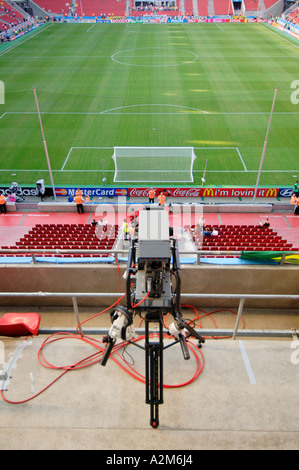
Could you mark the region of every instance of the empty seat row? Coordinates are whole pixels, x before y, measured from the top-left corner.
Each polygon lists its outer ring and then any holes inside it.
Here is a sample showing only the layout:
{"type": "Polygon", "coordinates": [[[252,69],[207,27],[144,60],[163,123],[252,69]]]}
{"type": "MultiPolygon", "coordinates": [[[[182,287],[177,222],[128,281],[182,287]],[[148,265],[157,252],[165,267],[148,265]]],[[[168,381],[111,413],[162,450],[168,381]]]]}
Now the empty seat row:
{"type": "MultiPolygon", "coordinates": [[[[46,225],[37,224],[24,235],[20,240],[16,242],[14,246],[6,247],[2,247],[5,249],[17,249],[40,250],[46,251],[49,250],[111,250],[116,242],[117,236],[119,229],[119,225],[108,225],[106,232],[102,228],[95,230],[94,226],[82,224],[44,224],[46,225]]],[[[70,256],[94,256],[94,254],[83,254],[75,253],[70,256]]],[[[71,253],[61,253],[61,256],[65,255],[69,257],[71,253]]]]}
{"type": "Polygon", "coordinates": [[[196,231],[195,225],[188,225],[184,227],[190,234],[197,249],[205,251],[287,251],[299,251],[293,248],[292,244],[289,243],[269,227],[264,228],[259,226],[247,225],[228,226],[218,225],[211,226],[206,225],[204,230],[210,231],[214,228],[218,231],[218,235],[214,236],[203,236],[196,231]]]}

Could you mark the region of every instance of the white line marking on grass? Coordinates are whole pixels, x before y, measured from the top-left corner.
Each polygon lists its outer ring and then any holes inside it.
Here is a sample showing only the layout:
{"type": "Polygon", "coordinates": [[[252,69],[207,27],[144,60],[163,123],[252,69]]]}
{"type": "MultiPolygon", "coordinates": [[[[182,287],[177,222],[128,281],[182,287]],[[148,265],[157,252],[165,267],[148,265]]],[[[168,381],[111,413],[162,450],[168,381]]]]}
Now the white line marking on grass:
{"type": "Polygon", "coordinates": [[[88,149],[86,150],[95,149],[108,149],[112,150],[114,148],[112,147],[71,147],[65,160],[60,170],[55,170],[58,171],[70,171],[68,172],[75,171],[101,171],[99,170],[64,170],[64,168],[73,150],[82,149],[88,149]]]}
{"type": "Polygon", "coordinates": [[[49,24],[51,25],[48,25],[44,28],[43,28],[34,34],[30,35],[26,39],[22,40],[16,44],[14,44],[10,47],[5,50],[1,53],[0,52],[0,57],[9,52],[10,52],[17,47],[24,44],[26,42],[31,39],[35,37],[42,32],[43,32],[53,26],[53,24],[49,24]]]}
{"type": "Polygon", "coordinates": [[[223,32],[225,31],[217,24],[219,23],[215,23],[218,28],[223,32]]]}
{"type": "Polygon", "coordinates": [[[282,35],[275,31],[272,31],[271,29],[264,25],[260,23],[259,24],[261,27],[262,25],[264,32],[265,30],[269,32],[270,32],[275,35],[279,37],[280,39],[285,41],[289,43],[291,45],[298,49],[299,49],[299,45],[297,45],[291,41],[284,37],[282,35]]]}
{"type": "Polygon", "coordinates": [[[244,363],[251,385],[256,385],[256,380],[253,372],[251,366],[247,353],[245,346],[242,340],[239,340],[239,345],[241,353],[244,363]]]}
{"type": "MultiPolygon", "coordinates": [[[[127,63],[122,61],[115,58],[116,55],[121,54],[132,51],[142,50],[146,50],[150,49],[151,50],[153,55],[149,56],[144,56],[146,55],[138,56],[145,59],[148,58],[155,58],[160,57],[154,54],[154,48],[140,48],[138,49],[129,49],[116,52],[115,53],[111,55],[111,60],[119,64],[124,65],[140,67],[163,67],[178,66],[193,63],[199,59],[198,55],[195,53],[191,51],[185,50],[180,50],[180,52],[184,52],[193,55],[195,58],[192,60],[188,60],[180,63],[164,64],[141,64],[127,63]]],[[[170,49],[168,48],[159,48],[160,53],[162,49],[170,49]]],[[[169,57],[175,59],[174,55],[169,57]]],[[[134,54],[133,58],[137,57],[139,57],[134,54]]],[[[125,56],[120,56],[123,57],[127,57],[125,56]]],[[[129,57],[133,57],[131,56],[126,56],[129,57]]]]}
{"type": "Polygon", "coordinates": [[[86,32],[88,32],[94,27],[96,23],[93,24],[93,25],[88,28],[86,32]]]}
{"type": "Polygon", "coordinates": [[[91,56],[85,55],[83,56],[76,55],[72,56],[24,56],[18,57],[20,56],[6,57],[0,57],[0,58],[12,60],[13,59],[34,59],[39,60],[46,59],[44,60],[53,59],[71,59],[73,60],[75,58],[82,59],[82,58],[90,60],[91,59],[100,59],[98,58],[110,59],[110,56],[91,56]]]}
{"type": "MultiPolygon", "coordinates": [[[[47,60],[51,59],[55,60],[60,59],[69,59],[73,60],[77,58],[80,59],[84,58],[89,60],[92,59],[99,59],[103,58],[104,59],[111,58],[111,56],[105,56],[99,55],[95,56],[83,55],[85,56],[77,55],[71,56],[22,56],[4,57],[0,57],[2,59],[7,59],[12,60],[17,59],[22,60],[26,59],[47,60]]],[[[283,55],[285,56],[280,55],[274,56],[265,55],[261,56],[251,55],[236,56],[210,55],[199,55],[198,58],[201,59],[241,59],[246,60],[250,58],[255,59],[298,59],[298,56],[291,56],[283,55]]]]}
{"type": "MultiPolygon", "coordinates": [[[[173,107],[187,109],[193,111],[192,115],[194,112],[199,113],[209,114],[209,112],[207,111],[202,110],[185,106],[169,104],[138,104],[136,105],[130,105],[113,108],[101,112],[100,114],[109,114],[107,113],[114,114],[125,114],[123,113],[111,113],[111,111],[115,111],[121,109],[137,107],[155,106],[159,106],[164,107],[162,106],[169,107],[173,107]]],[[[126,113],[129,114],[180,114],[186,114],[185,112],[183,113],[126,113]]]]}
{"type": "MultiPolygon", "coordinates": [[[[238,148],[239,147],[196,147],[193,149],[198,150],[236,150],[244,168],[245,172],[248,172],[247,168],[240,152],[238,148]]],[[[231,170],[223,170],[228,172],[231,170]]]]}
{"type": "Polygon", "coordinates": [[[0,116],[0,121],[6,114],[6,112],[4,113],[0,116]]]}
{"type": "MultiPolygon", "coordinates": [[[[41,111],[41,114],[48,115],[115,115],[178,115],[192,115],[196,116],[211,115],[209,116],[228,115],[234,116],[243,115],[245,116],[250,115],[254,116],[257,115],[270,115],[270,111],[262,112],[211,112],[183,106],[177,105],[166,104],[156,105],[148,104],[150,105],[132,105],[115,108],[99,112],[55,112],[41,111]],[[115,110],[130,107],[136,107],[138,106],[165,106],[183,108],[189,109],[194,111],[186,112],[188,111],[180,112],[136,112],[118,112],[110,112],[115,110]]],[[[9,111],[3,114],[6,115],[35,115],[38,113],[35,111],[15,111],[9,111]]],[[[273,115],[299,115],[299,112],[276,112],[274,111],[273,115]]]]}
{"type": "Polygon", "coordinates": [[[73,147],[71,147],[65,160],[62,167],[61,166],[61,171],[63,171],[66,164],[71,153],[73,149],[73,147]]]}
{"type": "Polygon", "coordinates": [[[247,168],[240,152],[238,148],[236,146],[236,149],[238,153],[240,159],[246,172],[247,172],[247,168]]]}

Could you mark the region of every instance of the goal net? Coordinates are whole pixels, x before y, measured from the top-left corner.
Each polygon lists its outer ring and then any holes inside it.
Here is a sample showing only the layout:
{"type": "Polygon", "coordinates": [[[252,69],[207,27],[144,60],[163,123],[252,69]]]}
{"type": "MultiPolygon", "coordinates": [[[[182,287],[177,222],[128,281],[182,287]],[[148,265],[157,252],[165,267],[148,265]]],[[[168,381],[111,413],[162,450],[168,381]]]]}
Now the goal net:
{"type": "Polygon", "coordinates": [[[115,164],[114,182],[127,183],[166,183],[171,182],[184,183],[193,182],[193,164],[196,157],[194,151],[194,147],[114,147],[113,159],[115,164]]]}

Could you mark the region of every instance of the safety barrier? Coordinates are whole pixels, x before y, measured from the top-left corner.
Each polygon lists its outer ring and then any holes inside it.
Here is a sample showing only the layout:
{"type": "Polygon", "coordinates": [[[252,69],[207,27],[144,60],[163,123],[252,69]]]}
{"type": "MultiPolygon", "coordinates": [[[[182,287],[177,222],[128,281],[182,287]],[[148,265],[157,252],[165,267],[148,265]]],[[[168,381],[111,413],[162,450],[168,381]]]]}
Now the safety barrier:
{"type": "MultiPolygon", "coordinates": [[[[0,249],[0,264],[21,263],[32,263],[36,264],[44,262],[61,263],[61,264],[68,263],[112,263],[116,260],[119,262],[127,262],[128,250],[120,249],[104,250],[62,249],[5,249],[0,249]],[[70,256],[87,254],[90,257],[74,258],[70,256]],[[69,255],[71,258],[59,258],[62,256],[69,255]],[[105,254],[105,258],[100,256],[105,254]],[[12,258],[8,258],[10,254],[12,258]],[[24,255],[22,256],[16,256],[14,255],[24,255]]],[[[181,264],[193,264],[198,265],[203,262],[214,257],[229,257],[231,264],[237,264],[232,260],[236,260],[246,252],[242,251],[235,251],[230,253],[229,250],[212,250],[207,252],[206,250],[180,250],[180,260],[181,264]]],[[[269,252],[269,259],[265,258],[257,259],[250,261],[249,259],[239,260],[244,264],[250,263],[261,264],[278,264],[282,265],[293,262],[289,259],[294,257],[294,263],[299,264],[299,252],[295,250],[278,253],[269,252]],[[278,262],[273,261],[274,257],[278,259],[278,262]]]]}
{"type": "MultiPolygon", "coordinates": [[[[274,337],[297,338],[299,333],[295,329],[287,330],[265,330],[239,329],[239,324],[243,313],[245,301],[250,299],[279,300],[290,299],[299,301],[299,295],[278,295],[256,294],[206,294],[200,293],[192,294],[182,293],[180,298],[203,299],[209,298],[218,299],[239,299],[239,305],[235,325],[233,329],[202,329],[198,330],[202,336],[214,336],[217,331],[217,336],[231,336],[234,340],[237,337],[274,337]]],[[[82,297],[107,298],[120,298],[126,294],[122,293],[88,293],[76,292],[72,293],[58,292],[0,292],[0,297],[42,297],[71,298],[78,328],[67,328],[63,327],[64,332],[70,332],[74,333],[78,332],[83,333],[80,320],[77,298],[82,297]]],[[[84,335],[94,334],[105,335],[108,333],[108,328],[95,328],[84,328],[84,335]]],[[[39,328],[39,334],[53,334],[62,331],[62,328],[39,328]]],[[[140,328],[136,330],[136,334],[143,334],[144,330],[140,328]]]]}

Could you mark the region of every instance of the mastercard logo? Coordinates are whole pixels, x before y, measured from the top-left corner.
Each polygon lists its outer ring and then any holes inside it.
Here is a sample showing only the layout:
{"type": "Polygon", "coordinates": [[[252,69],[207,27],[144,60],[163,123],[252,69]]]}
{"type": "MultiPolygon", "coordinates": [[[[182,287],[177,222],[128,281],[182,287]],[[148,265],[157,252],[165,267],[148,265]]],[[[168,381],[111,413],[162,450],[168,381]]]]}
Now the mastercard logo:
{"type": "Polygon", "coordinates": [[[64,187],[63,189],[56,189],[55,192],[56,190],[56,195],[64,196],[67,195],[67,191],[64,187]]]}
{"type": "Polygon", "coordinates": [[[125,195],[127,194],[127,190],[125,189],[116,189],[115,192],[116,195],[125,195]]]}

